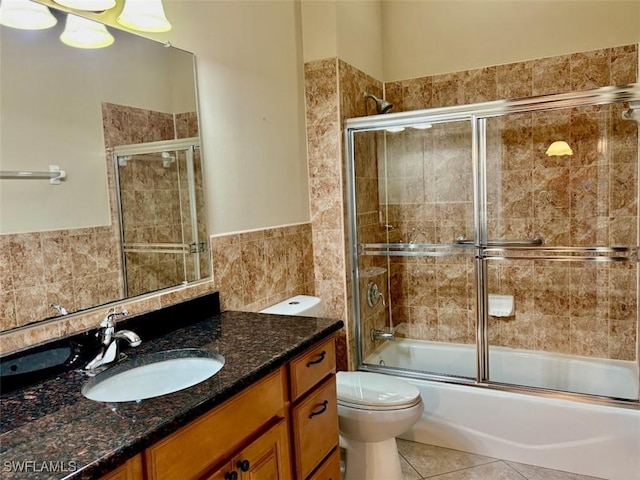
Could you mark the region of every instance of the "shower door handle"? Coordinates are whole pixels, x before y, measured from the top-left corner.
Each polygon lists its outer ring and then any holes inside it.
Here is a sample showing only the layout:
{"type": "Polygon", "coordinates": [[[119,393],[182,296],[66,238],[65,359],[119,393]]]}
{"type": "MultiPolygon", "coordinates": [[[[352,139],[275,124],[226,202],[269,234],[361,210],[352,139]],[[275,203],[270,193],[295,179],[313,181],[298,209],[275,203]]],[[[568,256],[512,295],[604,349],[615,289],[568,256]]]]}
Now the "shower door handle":
{"type": "MultiPolygon", "coordinates": [[[[540,237],[534,237],[530,239],[516,240],[491,240],[487,241],[487,247],[513,247],[536,246],[541,246],[544,244],[544,240],[540,237]]],[[[466,239],[463,235],[454,240],[457,245],[473,245],[475,241],[466,239]]]]}

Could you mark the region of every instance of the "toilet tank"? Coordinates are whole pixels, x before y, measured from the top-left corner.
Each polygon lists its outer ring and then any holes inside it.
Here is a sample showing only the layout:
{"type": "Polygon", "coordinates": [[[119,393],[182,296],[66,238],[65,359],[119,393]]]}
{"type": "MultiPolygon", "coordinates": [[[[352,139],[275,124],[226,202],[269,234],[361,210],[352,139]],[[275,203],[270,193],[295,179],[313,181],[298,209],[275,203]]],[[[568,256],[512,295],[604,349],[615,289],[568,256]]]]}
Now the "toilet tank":
{"type": "Polygon", "coordinates": [[[306,295],[297,295],[267,308],[259,312],[260,313],[287,315],[293,315],[311,317],[320,317],[323,313],[323,304],[320,298],[306,295]]]}

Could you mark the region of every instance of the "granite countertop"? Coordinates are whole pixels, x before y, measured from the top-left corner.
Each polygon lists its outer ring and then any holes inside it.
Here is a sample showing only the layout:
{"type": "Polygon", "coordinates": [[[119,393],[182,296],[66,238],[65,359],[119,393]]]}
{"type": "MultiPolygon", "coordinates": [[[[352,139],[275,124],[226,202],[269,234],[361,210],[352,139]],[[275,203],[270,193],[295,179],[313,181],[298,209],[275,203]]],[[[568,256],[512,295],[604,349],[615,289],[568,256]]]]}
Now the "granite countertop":
{"type": "Polygon", "coordinates": [[[128,459],[234,395],[343,326],[343,321],[336,320],[239,312],[223,312],[199,322],[165,334],[127,351],[130,361],[139,355],[180,348],[196,348],[214,351],[224,356],[226,363],[220,372],[208,380],[179,392],[138,402],[104,403],[89,400],[81,395],[81,386],[89,379],[84,373],[76,369],[1,396],[0,475],[3,479],[94,479],[109,472],[128,459]]]}

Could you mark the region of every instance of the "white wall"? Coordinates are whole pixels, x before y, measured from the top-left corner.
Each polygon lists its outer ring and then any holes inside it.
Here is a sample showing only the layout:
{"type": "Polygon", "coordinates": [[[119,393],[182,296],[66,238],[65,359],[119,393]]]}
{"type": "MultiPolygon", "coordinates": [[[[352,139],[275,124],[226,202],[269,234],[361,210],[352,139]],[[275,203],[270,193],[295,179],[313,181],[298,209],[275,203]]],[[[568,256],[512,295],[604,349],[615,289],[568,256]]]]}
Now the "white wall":
{"type": "Polygon", "coordinates": [[[555,0],[461,0],[457,1],[443,0],[416,1],[386,0],[382,5],[384,81],[399,80],[584,51],[640,42],[640,1],[590,0],[569,1],[555,0]]]}
{"type": "MultiPolygon", "coordinates": [[[[173,68],[162,45],[149,41],[127,42],[129,36],[114,32],[116,39],[114,46],[99,50],[85,50],[68,47],[57,40],[64,26],[61,21],[54,28],[42,31],[22,31],[0,26],[0,169],[9,171],[20,170],[48,171],[50,164],[58,165],[67,172],[67,180],[58,186],[52,186],[45,180],[0,180],[0,233],[13,233],[98,226],[110,224],[101,106],[102,102],[116,103],[173,113],[170,73],[173,68]],[[74,68],[81,63],[82,69],[74,68]]],[[[180,90],[193,92],[193,76],[186,87],[176,86],[180,90]]],[[[185,78],[173,78],[177,83],[185,78]]],[[[189,101],[182,99],[182,107],[189,101]]]]}
{"type": "Polygon", "coordinates": [[[382,6],[379,0],[350,1],[340,0],[337,4],[337,22],[338,56],[351,65],[379,80],[383,80],[382,33],[382,6]]]}
{"type": "Polygon", "coordinates": [[[302,0],[302,25],[304,42],[304,62],[308,62],[327,58],[338,57],[344,61],[381,81],[383,75],[382,52],[382,8],[380,0],[302,0]]]}
{"type": "Polygon", "coordinates": [[[196,1],[164,0],[165,10],[174,28],[163,36],[175,46],[193,52],[196,56],[199,91],[201,138],[205,163],[205,181],[209,234],[215,234],[309,221],[309,210],[304,113],[302,57],[299,3],[291,0],[257,1],[196,1]]]}

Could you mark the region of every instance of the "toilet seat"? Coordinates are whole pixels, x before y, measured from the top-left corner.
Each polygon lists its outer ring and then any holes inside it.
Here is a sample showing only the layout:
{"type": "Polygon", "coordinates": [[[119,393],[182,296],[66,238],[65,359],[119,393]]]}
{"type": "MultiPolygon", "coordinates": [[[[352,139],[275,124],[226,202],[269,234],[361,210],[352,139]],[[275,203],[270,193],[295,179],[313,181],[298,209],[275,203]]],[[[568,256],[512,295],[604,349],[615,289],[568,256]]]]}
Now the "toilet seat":
{"type": "Polygon", "coordinates": [[[417,387],[387,375],[360,371],[356,372],[338,372],[336,376],[338,404],[347,407],[365,410],[379,411],[388,410],[399,410],[412,407],[420,402],[420,393],[417,387]]]}

